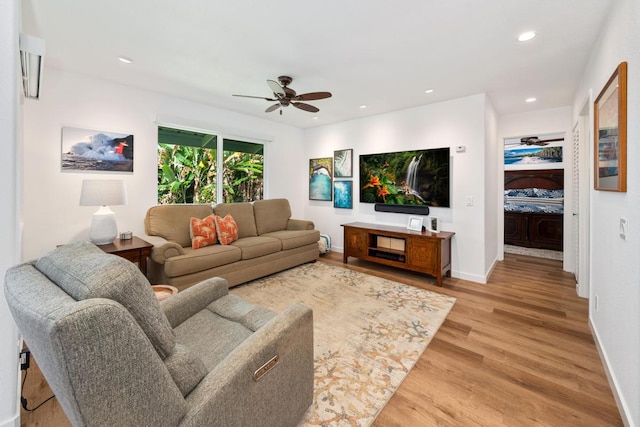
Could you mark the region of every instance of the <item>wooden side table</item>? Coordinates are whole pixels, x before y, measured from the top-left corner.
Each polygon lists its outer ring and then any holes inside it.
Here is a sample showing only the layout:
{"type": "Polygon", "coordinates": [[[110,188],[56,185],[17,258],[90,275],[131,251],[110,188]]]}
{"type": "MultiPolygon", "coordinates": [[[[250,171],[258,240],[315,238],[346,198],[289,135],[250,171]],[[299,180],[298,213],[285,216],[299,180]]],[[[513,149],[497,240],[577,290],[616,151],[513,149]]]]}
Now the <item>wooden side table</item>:
{"type": "Polygon", "coordinates": [[[140,269],[145,276],[147,275],[147,257],[150,256],[153,245],[140,238],[134,236],[132,239],[122,240],[118,238],[113,241],[113,243],[97,246],[107,253],[119,256],[139,265],[140,269]]]}

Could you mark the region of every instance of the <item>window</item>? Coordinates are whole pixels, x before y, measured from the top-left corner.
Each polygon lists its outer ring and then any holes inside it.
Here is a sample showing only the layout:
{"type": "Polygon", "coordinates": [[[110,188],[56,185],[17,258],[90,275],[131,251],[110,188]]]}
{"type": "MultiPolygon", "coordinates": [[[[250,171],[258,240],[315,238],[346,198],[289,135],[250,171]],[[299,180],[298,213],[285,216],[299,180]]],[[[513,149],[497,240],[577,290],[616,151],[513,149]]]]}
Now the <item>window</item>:
{"type": "Polygon", "coordinates": [[[225,202],[262,200],[264,193],[263,170],[264,166],[264,144],[223,138],[218,135],[165,127],[158,127],[158,200],[159,204],[178,203],[215,203],[219,200],[225,202]],[[216,166],[222,164],[222,169],[216,166]],[[217,186],[220,181],[223,186],[217,186]]]}

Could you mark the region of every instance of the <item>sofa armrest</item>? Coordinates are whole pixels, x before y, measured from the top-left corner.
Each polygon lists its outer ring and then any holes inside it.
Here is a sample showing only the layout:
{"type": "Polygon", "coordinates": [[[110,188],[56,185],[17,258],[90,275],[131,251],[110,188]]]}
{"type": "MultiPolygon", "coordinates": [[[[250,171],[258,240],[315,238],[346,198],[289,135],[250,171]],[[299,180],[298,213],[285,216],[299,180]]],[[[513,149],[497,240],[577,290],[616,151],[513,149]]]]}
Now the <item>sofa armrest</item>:
{"type": "Polygon", "coordinates": [[[166,299],[161,302],[161,307],[167,317],[172,328],[176,327],[186,320],[205,308],[212,302],[228,294],[228,282],[224,279],[219,277],[215,277],[203,281],[184,290],[166,299]]]}
{"type": "Polygon", "coordinates": [[[295,426],[312,402],[314,381],[313,316],[311,309],[297,302],[279,313],[237,347],[203,379],[200,383],[187,397],[188,412],[181,422],[180,426],[226,425],[295,426]],[[254,379],[254,373],[274,358],[278,356],[277,362],[259,379],[254,379]],[[249,405],[239,403],[248,401],[249,405]]]}
{"type": "Polygon", "coordinates": [[[180,255],[184,255],[185,251],[181,245],[175,242],[167,240],[162,237],[158,236],[143,235],[141,238],[146,241],[154,245],[154,246],[151,252],[151,259],[158,264],[164,264],[167,259],[180,255]]]}
{"type": "Polygon", "coordinates": [[[314,230],[314,224],[312,221],[306,220],[293,219],[289,219],[287,225],[287,230],[314,230]]]}

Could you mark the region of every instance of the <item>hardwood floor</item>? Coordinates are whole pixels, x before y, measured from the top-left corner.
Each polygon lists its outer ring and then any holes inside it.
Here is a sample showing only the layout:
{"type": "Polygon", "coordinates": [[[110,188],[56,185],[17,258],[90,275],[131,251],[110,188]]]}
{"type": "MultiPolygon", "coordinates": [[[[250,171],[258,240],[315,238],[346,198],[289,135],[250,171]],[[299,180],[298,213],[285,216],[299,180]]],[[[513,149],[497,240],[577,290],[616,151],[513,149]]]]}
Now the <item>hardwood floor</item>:
{"type": "MultiPolygon", "coordinates": [[[[537,426],[616,426],[622,423],[587,322],[588,302],[576,296],[573,276],[562,271],[561,261],[507,254],[504,261],[498,263],[488,283],[484,285],[446,277],[443,288],[436,287],[434,278],[350,258],[347,265],[342,264],[342,254],[333,252],[322,257],[321,261],[350,268],[456,297],[455,306],[421,358],[375,421],[374,426],[537,426]]],[[[61,426],[70,425],[54,399],[34,412],[22,415],[22,426],[61,426]]],[[[36,369],[30,369],[24,392],[31,407],[51,394],[36,369]]]]}

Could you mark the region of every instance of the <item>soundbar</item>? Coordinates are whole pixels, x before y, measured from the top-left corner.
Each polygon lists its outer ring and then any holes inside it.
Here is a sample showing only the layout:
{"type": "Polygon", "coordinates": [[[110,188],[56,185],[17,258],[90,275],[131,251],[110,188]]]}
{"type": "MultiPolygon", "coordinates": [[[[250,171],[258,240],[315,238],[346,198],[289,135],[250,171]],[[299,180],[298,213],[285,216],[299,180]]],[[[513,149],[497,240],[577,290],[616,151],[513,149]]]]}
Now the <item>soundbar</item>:
{"type": "Polygon", "coordinates": [[[425,216],[429,214],[429,207],[420,205],[399,205],[393,204],[375,203],[375,211],[386,212],[400,213],[421,215],[425,215],[425,216]]]}

